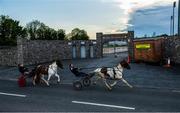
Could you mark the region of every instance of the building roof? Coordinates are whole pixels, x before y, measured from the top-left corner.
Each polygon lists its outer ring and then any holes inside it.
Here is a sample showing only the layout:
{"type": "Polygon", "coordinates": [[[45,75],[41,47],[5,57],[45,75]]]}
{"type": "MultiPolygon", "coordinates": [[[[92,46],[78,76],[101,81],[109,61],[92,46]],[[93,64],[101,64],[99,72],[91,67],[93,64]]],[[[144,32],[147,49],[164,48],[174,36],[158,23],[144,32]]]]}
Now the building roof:
{"type": "Polygon", "coordinates": [[[133,42],[134,41],[144,41],[157,40],[164,39],[164,37],[158,37],[152,38],[153,37],[149,38],[134,38],[133,42]]]}

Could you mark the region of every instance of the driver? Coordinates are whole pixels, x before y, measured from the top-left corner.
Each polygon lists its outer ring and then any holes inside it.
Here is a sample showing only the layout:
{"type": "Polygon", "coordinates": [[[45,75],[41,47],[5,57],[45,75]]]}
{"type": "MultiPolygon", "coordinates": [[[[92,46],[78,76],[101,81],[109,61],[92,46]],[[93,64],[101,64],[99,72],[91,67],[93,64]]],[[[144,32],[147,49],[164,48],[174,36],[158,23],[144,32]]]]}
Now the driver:
{"type": "Polygon", "coordinates": [[[80,72],[78,68],[76,68],[72,63],[71,65],[70,63],[69,68],[73,74],[75,74],[77,76],[82,76],[80,77],[86,76],[89,74],[82,72],[80,72]]]}
{"type": "Polygon", "coordinates": [[[36,69],[38,67],[36,67],[30,71],[28,70],[30,69],[26,68],[23,64],[18,64],[18,68],[20,73],[25,76],[31,78],[29,77],[33,77],[35,75],[36,69]]]}
{"type": "Polygon", "coordinates": [[[28,75],[29,73],[28,67],[27,69],[23,64],[18,64],[18,68],[20,73],[24,75],[28,75]]]}

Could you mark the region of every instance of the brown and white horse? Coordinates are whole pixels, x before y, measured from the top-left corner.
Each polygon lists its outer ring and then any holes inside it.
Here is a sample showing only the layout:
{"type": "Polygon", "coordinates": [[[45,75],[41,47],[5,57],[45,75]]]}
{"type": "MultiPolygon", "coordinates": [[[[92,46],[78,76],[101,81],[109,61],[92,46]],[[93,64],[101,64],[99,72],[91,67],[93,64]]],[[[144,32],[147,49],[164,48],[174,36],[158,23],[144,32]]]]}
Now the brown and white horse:
{"type": "Polygon", "coordinates": [[[123,78],[123,70],[124,68],[129,69],[131,69],[130,65],[128,64],[126,60],[124,60],[120,62],[116,67],[110,68],[105,67],[101,68],[96,68],[98,69],[94,70],[95,74],[97,77],[96,81],[100,79],[104,79],[103,80],[106,86],[109,90],[112,90],[112,87],[116,85],[119,80],[123,81],[125,84],[131,88],[133,87],[123,78]],[[114,81],[112,84],[108,84],[107,81],[109,79],[114,81]]]}
{"type": "Polygon", "coordinates": [[[53,63],[48,66],[41,65],[37,66],[35,73],[35,76],[33,78],[33,85],[36,85],[36,83],[40,83],[41,81],[41,80],[45,82],[47,85],[48,87],[49,85],[49,81],[50,79],[53,75],[57,77],[58,81],[57,79],[57,82],[60,82],[60,77],[57,73],[57,69],[58,67],[62,69],[63,69],[63,65],[60,60],[55,60],[52,62],[53,63]],[[48,79],[46,81],[44,77],[46,75],[47,75],[48,75],[48,79]]]}

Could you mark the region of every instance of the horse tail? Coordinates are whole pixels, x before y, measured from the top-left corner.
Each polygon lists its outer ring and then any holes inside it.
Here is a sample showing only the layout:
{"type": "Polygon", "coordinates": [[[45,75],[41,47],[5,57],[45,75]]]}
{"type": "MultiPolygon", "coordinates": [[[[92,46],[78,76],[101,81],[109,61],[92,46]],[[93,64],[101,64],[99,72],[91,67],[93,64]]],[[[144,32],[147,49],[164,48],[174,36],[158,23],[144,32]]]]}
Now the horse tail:
{"type": "Polygon", "coordinates": [[[40,65],[38,66],[37,66],[35,74],[36,78],[35,82],[38,84],[40,83],[41,78],[41,74],[42,66],[40,65]]]}

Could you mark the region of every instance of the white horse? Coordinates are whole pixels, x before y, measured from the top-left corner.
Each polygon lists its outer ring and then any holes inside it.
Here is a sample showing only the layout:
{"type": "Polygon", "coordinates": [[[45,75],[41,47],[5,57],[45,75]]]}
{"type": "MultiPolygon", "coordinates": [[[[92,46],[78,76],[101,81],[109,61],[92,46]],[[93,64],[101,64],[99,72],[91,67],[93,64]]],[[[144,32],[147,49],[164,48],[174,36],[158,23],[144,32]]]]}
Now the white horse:
{"type": "Polygon", "coordinates": [[[33,85],[36,85],[36,83],[40,83],[41,80],[45,82],[47,85],[48,87],[49,85],[49,81],[53,75],[57,77],[58,81],[57,79],[58,84],[60,81],[60,77],[57,72],[58,67],[61,67],[59,68],[63,69],[63,65],[62,65],[61,61],[60,61],[56,60],[58,61],[53,61],[52,64],[51,63],[48,67],[43,65],[40,65],[36,68],[35,75],[33,78],[33,85]],[[47,75],[48,75],[48,79],[46,81],[44,77],[46,75],[47,75]]]}
{"type": "Polygon", "coordinates": [[[130,69],[130,67],[128,63],[124,60],[120,62],[117,66],[118,67],[108,68],[104,67],[102,68],[98,68],[95,70],[94,71],[94,72],[97,77],[96,81],[95,82],[100,79],[104,79],[103,80],[106,86],[109,90],[112,90],[112,87],[116,85],[119,80],[120,82],[120,80],[125,83],[125,84],[131,88],[133,88],[133,86],[128,83],[123,77],[123,70],[124,68],[129,69],[130,69]],[[108,84],[107,81],[109,79],[114,81],[112,84],[108,84]]]}

